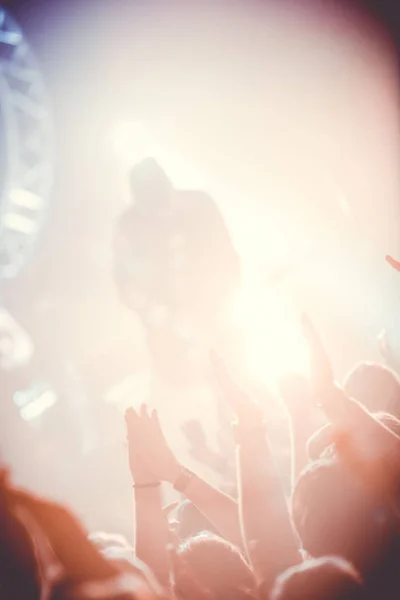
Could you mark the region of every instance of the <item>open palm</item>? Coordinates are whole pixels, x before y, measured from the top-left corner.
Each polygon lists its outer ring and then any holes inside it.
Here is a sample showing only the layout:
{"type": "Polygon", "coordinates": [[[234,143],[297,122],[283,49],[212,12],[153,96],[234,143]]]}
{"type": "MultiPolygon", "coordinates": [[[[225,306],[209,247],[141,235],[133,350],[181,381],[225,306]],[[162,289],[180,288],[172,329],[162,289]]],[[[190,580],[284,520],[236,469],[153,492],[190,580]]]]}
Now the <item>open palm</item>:
{"type": "Polygon", "coordinates": [[[137,454],[143,462],[150,473],[158,480],[174,483],[180,472],[180,466],[178,461],[169,446],[162,431],[159,421],[157,411],[153,410],[150,412],[146,405],[142,405],[140,411],[136,412],[131,408],[129,412],[130,416],[127,421],[128,429],[128,439],[133,440],[131,462],[136,460],[137,454]]]}

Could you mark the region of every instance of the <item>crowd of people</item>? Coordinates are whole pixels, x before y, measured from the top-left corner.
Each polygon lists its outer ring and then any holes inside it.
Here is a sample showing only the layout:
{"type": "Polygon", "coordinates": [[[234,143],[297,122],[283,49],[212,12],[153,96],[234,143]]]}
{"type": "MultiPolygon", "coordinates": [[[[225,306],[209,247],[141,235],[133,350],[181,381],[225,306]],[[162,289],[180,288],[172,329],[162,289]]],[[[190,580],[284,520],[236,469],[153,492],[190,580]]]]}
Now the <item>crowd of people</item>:
{"type": "MultiPolygon", "coordinates": [[[[291,448],[291,481],[289,494],[282,482],[284,476],[276,465],[270,443],[275,424],[268,421],[262,406],[239,387],[223,358],[211,347],[209,357],[215,393],[233,417],[232,436],[236,468],[235,487],[230,494],[209,484],[198,474],[187,468],[168,444],[157,411],[144,404],[140,409],[128,408],[125,417],[134,502],[134,529],[130,540],[109,532],[88,532],[68,508],[15,487],[5,466],[0,474],[0,599],[135,598],[141,600],[174,597],[184,600],[328,600],[397,599],[400,595],[400,511],[397,503],[400,484],[400,381],[394,369],[382,364],[362,363],[354,368],[341,386],[335,379],[327,353],[311,320],[305,314],[301,323],[310,354],[310,379],[290,373],[280,381],[279,390],[289,416],[291,448]],[[162,490],[165,484],[175,490],[181,499],[165,507],[162,490]]],[[[227,469],[229,464],[211,451],[207,458],[217,469],[227,469]]],[[[136,304],[140,299],[127,295],[124,302],[136,304]]],[[[382,350],[387,360],[392,356],[383,341],[382,350]]],[[[400,271],[400,264],[388,257],[391,266],[400,271]]],[[[204,289],[200,304],[207,301],[204,289]]],[[[168,185],[160,179],[158,187],[168,185]]]]}

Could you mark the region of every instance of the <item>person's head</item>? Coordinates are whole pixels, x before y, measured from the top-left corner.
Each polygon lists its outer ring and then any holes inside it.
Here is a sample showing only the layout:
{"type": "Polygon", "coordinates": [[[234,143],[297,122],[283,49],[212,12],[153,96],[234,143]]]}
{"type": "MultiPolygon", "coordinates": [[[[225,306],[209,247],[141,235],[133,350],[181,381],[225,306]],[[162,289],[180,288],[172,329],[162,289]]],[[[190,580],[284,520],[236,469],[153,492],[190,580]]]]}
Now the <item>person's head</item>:
{"type": "Polygon", "coordinates": [[[154,158],[146,158],[131,169],[130,176],[130,186],[135,206],[142,208],[146,213],[150,215],[155,211],[162,210],[168,206],[171,191],[173,187],[165,172],[154,158]]]}
{"type": "Polygon", "coordinates": [[[369,411],[374,412],[382,411],[400,418],[400,381],[397,375],[390,369],[385,366],[379,364],[368,362],[362,362],[354,367],[348,374],[344,383],[344,389],[347,394],[362,403],[369,411]]]}
{"type": "Polygon", "coordinates": [[[212,524],[198,509],[195,505],[188,500],[185,500],[180,503],[176,509],[172,523],[174,527],[174,532],[181,541],[191,538],[201,533],[208,533],[217,534],[218,532],[212,524]]]}
{"type": "Polygon", "coordinates": [[[255,576],[251,568],[247,563],[237,547],[215,535],[204,533],[187,540],[179,546],[177,555],[183,568],[190,576],[204,596],[212,596],[218,598],[244,598],[257,592],[257,584],[255,576]]]}
{"type": "Polygon", "coordinates": [[[377,560],[387,545],[391,535],[387,517],[386,507],[378,506],[372,497],[363,481],[359,478],[338,459],[324,459],[310,464],[301,474],[296,484],[292,499],[292,518],[305,550],[313,557],[336,555],[345,558],[362,570],[377,560]]]}
{"type": "MultiPolygon", "coordinates": [[[[311,461],[316,461],[322,458],[334,457],[336,450],[333,441],[333,429],[331,423],[322,427],[313,434],[309,439],[307,443],[307,452],[308,456],[311,461]]],[[[400,438],[400,420],[393,415],[383,412],[374,413],[374,417],[400,438]]]]}
{"type": "Polygon", "coordinates": [[[326,557],[322,558],[309,560],[287,570],[279,576],[271,594],[271,600],[362,600],[365,596],[365,590],[360,576],[351,564],[337,557],[326,557]]]}

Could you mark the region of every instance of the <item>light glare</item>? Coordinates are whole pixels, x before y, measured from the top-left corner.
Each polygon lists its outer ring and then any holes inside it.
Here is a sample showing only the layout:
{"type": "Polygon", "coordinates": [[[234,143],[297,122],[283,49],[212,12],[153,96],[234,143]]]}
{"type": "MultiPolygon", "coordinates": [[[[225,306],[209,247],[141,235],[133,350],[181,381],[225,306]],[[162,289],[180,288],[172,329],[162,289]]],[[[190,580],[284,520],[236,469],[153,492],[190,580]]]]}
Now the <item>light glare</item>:
{"type": "Polygon", "coordinates": [[[252,376],[261,382],[274,387],[281,376],[289,372],[295,372],[305,375],[307,374],[309,360],[307,347],[298,324],[299,320],[294,310],[283,296],[277,292],[253,287],[244,288],[237,300],[234,309],[234,319],[242,331],[244,338],[246,365],[252,376]]]}

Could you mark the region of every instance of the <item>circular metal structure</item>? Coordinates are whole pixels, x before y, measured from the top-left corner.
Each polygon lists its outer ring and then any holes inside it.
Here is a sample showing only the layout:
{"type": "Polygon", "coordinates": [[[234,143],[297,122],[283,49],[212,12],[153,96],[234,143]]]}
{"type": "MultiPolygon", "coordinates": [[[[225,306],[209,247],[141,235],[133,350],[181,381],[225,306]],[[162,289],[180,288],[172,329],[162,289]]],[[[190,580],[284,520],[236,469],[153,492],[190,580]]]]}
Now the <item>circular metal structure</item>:
{"type": "Polygon", "coordinates": [[[53,176],[53,148],[52,119],[43,78],[36,59],[19,26],[6,10],[0,4],[0,278],[7,279],[16,277],[31,255],[40,232],[47,211],[53,176]]]}

